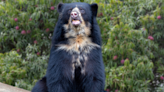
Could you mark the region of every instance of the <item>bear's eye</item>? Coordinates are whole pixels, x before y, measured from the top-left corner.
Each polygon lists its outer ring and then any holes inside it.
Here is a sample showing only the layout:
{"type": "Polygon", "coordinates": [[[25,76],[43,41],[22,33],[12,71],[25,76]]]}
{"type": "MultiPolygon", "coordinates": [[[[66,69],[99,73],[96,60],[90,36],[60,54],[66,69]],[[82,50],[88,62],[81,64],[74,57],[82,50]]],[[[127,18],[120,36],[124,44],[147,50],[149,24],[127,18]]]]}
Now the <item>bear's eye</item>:
{"type": "Polygon", "coordinates": [[[73,9],[69,9],[68,12],[68,14],[70,14],[72,10],[73,9]]]}
{"type": "Polygon", "coordinates": [[[85,14],[85,10],[84,9],[80,9],[81,14],[85,14]]]}

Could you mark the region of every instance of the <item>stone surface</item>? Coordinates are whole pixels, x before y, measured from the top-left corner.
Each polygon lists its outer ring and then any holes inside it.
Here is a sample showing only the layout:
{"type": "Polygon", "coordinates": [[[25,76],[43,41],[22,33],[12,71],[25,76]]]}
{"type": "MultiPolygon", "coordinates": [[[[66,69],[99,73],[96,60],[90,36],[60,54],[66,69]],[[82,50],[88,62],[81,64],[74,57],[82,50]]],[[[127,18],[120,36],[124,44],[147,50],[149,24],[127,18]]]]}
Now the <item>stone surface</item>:
{"type": "Polygon", "coordinates": [[[20,88],[14,87],[6,84],[0,83],[0,92],[31,92],[26,90],[20,88]]]}

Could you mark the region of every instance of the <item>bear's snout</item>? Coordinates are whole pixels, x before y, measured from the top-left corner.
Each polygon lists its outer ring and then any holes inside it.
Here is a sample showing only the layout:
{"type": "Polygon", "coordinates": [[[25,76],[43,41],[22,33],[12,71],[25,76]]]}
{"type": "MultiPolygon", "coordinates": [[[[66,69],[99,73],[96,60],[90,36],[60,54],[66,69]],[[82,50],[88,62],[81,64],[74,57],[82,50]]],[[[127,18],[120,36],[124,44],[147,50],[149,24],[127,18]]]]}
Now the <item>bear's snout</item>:
{"type": "Polygon", "coordinates": [[[79,16],[77,12],[76,11],[72,11],[74,12],[71,12],[71,16],[73,19],[78,17],[79,16]]]}

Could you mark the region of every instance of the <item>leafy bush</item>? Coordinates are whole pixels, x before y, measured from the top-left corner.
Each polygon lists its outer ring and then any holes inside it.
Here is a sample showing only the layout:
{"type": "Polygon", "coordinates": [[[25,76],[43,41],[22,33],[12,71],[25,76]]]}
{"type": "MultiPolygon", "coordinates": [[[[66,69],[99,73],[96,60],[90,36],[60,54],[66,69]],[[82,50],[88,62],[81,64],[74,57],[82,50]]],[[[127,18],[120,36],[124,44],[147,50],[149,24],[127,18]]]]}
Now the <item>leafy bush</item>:
{"type": "MultiPolygon", "coordinates": [[[[135,1],[131,0],[109,0],[107,3],[105,0],[100,2],[98,1],[100,9],[98,16],[98,21],[100,25],[101,29],[102,37],[104,45],[103,46],[103,57],[106,67],[106,88],[111,92],[115,91],[128,92],[137,92],[158,91],[153,89],[152,85],[159,85],[158,83],[160,78],[158,77],[163,77],[163,73],[164,69],[162,68],[164,64],[163,61],[163,55],[164,49],[163,51],[162,43],[154,36],[158,34],[163,35],[162,31],[159,31],[164,29],[162,25],[164,24],[164,23],[160,22],[163,20],[163,12],[162,14],[163,7],[162,0],[139,0],[135,1]],[[152,28],[156,28],[156,30],[152,30],[152,28]],[[130,62],[130,64],[127,65],[127,62],[130,62]]],[[[160,80],[161,83],[164,80],[160,80]]]]}
{"type": "Polygon", "coordinates": [[[1,66],[0,70],[1,78],[0,76],[0,81],[4,83],[9,83],[7,84],[14,85],[15,83],[15,81],[20,79],[25,78],[26,70],[24,66],[25,66],[25,62],[22,62],[21,56],[15,51],[11,51],[10,53],[6,53],[4,54],[0,53],[0,68],[1,66]]]}
{"type": "Polygon", "coordinates": [[[29,43],[32,44],[38,44],[36,45],[40,48],[40,52],[42,55],[43,49],[48,52],[50,47],[50,40],[57,18],[54,18],[58,16],[56,10],[54,13],[55,5],[54,7],[55,3],[53,0],[52,2],[44,0],[33,1],[23,0],[24,1],[19,0],[15,1],[17,0],[12,1],[10,0],[6,0],[5,2],[1,2],[0,7],[1,7],[0,16],[1,20],[2,18],[0,25],[1,32],[0,41],[0,50],[1,52],[5,52],[10,50],[13,48],[19,49],[20,51],[24,51],[26,47],[29,43]]]}
{"type": "Polygon", "coordinates": [[[154,77],[152,67],[153,69],[153,64],[151,61],[152,58],[154,58],[153,52],[152,54],[153,49],[157,49],[157,47],[154,43],[154,42],[149,39],[148,39],[143,36],[143,32],[144,32],[146,37],[147,33],[146,34],[145,30],[137,30],[131,29],[126,23],[125,26],[122,22],[118,25],[114,25],[116,26],[109,32],[109,38],[106,45],[105,45],[103,50],[104,60],[106,67],[106,86],[110,88],[112,90],[117,90],[115,89],[125,92],[137,92],[142,91],[140,92],[147,91],[148,91],[148,87],[149,83],[153,78],[154,77]]]}
{"type": "Polygon", "coordinates": [[[35,53],[38,50],[36,45],[33,46],[29,44],[26,49],[26,58],[22,59],[22,56],[17,53],[16,51],[12,51],[5,53],[4,54],[0,53],[0,75],[1,73],[0,81],[4,83],[5,83],[19,87],[26,89],[31,90],[31,89],[38,79],[39,79],[44,76],[46,71],[48,58],[49,55],[45,55],[45,52],[40,58],[40,55],[35,53]]]}

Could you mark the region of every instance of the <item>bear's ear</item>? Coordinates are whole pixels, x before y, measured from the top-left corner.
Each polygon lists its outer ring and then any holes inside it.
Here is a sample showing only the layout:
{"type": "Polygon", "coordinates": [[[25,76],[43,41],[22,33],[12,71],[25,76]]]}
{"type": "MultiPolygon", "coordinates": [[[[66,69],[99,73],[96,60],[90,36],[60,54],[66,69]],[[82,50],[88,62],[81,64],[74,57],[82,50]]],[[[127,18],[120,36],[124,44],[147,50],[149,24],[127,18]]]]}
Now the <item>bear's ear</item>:
{"type": "Polygon", "coordinates": [[[57,7],[58,12],[61,13],[63,8],[64,3],[63,5],[63,3],[59,3],[57,7]]]}
{"type": "Polygon", "coordinates": [[[96,17],[97,15],[98,5],[96,3],[92,3],[94,4],[91,4],[92,15],[96,17]]]}

